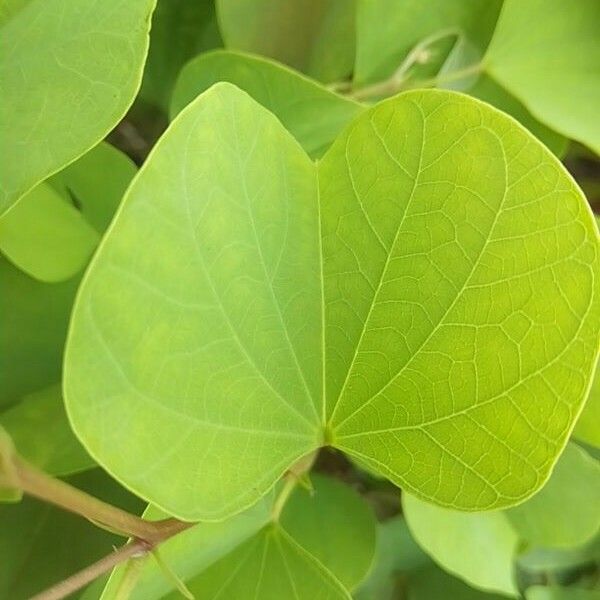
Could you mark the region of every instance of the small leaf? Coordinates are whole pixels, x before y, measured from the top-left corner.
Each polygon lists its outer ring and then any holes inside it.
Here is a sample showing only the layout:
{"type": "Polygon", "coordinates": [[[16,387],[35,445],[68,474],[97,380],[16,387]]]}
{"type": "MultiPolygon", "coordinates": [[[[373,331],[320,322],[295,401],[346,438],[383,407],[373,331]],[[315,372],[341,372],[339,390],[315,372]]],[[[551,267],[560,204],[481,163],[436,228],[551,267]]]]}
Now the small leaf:
{"type": "Polygon", "coordinates": [[[215,11],[213,2],[192,0],[159,0],[153,15],[150,37],[150,45],[140,92],[140,98],[167,111],[176,78],[183,65],[194,56],[208,50],[222,45],[217,25],[215,11]]]}
{"type": "Polygon", "coordinates": [[[518,98],[536,118],[566,136],[579,141],[600,154],[600,121],[597,117],[597,108],[600,104],[600,79],[597,75],[600,64],[600,38],[597,25],[600,20],[600,4],[595,0],[576,0],[566,3],[561,0],[505,0],[494,35],[484,60],[486,70],[502,85],[518,98]]]}
{"type": "Polygon", "coordinates": [[[340,132],[364,107],[360,104],[330,91],[319,84],[284,66],[270,60],[236,52],[216,51],[199,56],[190,62],[182,70],[174,90],[171,107],[171,116],[175,115],[200,93],[219,81],[227,81],[241,88],[279,118],[281,122],[298,141],[311,157],[320,157],[340,132]]]}
{"type": "Polygon", "coordinates": [[[79,271],[88,260],[99,241],[100,236],[85,220],[79,211],[48,184],[43,182],[25,195],[11,210],[0,217],[0,250],[17,266],[31,276],[43,282],[56,282],[66,280],[79,271]]]}
{"type": "Polygon", "coordinates": [[[546,546],[571,546],[580,545],[594,538],[600,531],[600,464],[575,444],[569,444],[559,459],[547,484],[535,495],[524,503],[507,510],[506,514],[521,537],[533,545],[546,546]]]}
{"type": "Polygon", "coordinates": [[[83,154],[102,139],[122,117],[133,100],[139,87],[148,44],[148,31],[155,0],[139,0],[128,2],[109,0],[84,5],[70,0],[35,0],[27,2],[11,0],[0,15],[1,37],[0,53],[3,58],[0,68],[0,86],[3,91],[3,109],[0,115],[0,130],[4,150],[2,184],[0,188],[0,213],[4,212],[30,189],[83,154]]]}
{"type": "Polygon", "coordinates": [[[516,597],[518,593],[514,577],[512,562],[519,543],[518,536],[502,512],[474,513],[463,513],[437,507],[406,494],[402,495],[402,502],[405,516],[412,534],[418,542],[441,567],[475,587],[490,592],[516,597]]]}
{"type": "Polygon", "coordinates": [[[340,80],[351,74],[354,61],[354,28],[355,0],[216,0],[217,13],[221,32],[227,48],[251,52],[276,59],[325,82],[340,80]]]}
{"type": "Polygon", "coordinates": [[[314,484],[314,494],[298,487],[287,503],[280,521],[282,527],[293,537],[295,541],[333,573],[340,582],[349,590],[353,590],[366,575],[371,565],[375,549],[375,523],[374,516],[370,508],[361,497],[343,484],[322,476],[314,475],[312,479],[314,484]]]}
{"type": "Polygon", "coordinates": [[[60,386],[57,384],[27,396],[19,403],[4,412],[0,413],[0,425],[10,434],[19,455],[51,475],[66,475],[91,468],[96,465],[73,434],[64,409],[60,386]]]}

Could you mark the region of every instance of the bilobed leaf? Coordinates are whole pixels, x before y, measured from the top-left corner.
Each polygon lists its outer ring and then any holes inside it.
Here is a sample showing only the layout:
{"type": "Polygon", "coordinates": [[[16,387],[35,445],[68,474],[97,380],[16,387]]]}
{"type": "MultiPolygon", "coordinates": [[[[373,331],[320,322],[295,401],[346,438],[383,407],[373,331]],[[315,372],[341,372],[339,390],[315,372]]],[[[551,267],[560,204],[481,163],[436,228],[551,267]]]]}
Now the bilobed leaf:
{"type": "Polygon", "coordinates": [[[282,65],[270,60],[246,54],[227,51],[217,51],[201,55],[188,63],[181,72],[173,93],[171,112],[173,117],[200,93],[219,81],[227,81],[241,88],[280,119],[282,123],[294,136],[311,157],[320,157],[346,125],[364,109],[363,105],[334,93],[312,80],[282,65]]]}
{"type": "Polygon", "coordinates": [[[355,47],[355,0],[216,0],[217,14],[221,32],[227,48],[255,53],[276,59],[325,82],[340,80],[351,74],[354,62],[355,47]]]}
{"type": "Polygon", "coordinates": [[[65,0],[7,0],[0,11],[0,56],[0,83],[3,93],[0,127],[3,160],[2,183],[0,190],[0,214],[5,211],[24,194],[43,180],[74,160],[100,141],[121,118],[133,100],[139,86],[148,44],[148,31],[155,0],[104,0],[100,2],[82,3],[65,0]]]}
{"type": "Polygon", "coordinates": [[[0,217],[0,251],[17,266],[31,276],[41,281],[50,283],[66,280],[79,271],[88,260],[99,241],[100,236],[86,221],[78,209],[71,203],[65,199],[45,181],[26,194],[11,210],[0,217]]]}
{"type": "MultiPolygon", "coordinates": [[[[271,526],[264,528],[261,532],[223,559],[214,564],[201,575],[188,583],[188,587],[196,597],[208,600],[214,600],[224,598],[244,598],[251,597],[260,600],[269,600],[279,598],[293,598],[311,600],[334,600],[341,599],[350,600],[350,596],[337,579],[299,545],[281,527],[271,526]]],[[[174,600],[179,596],[173,595],[168,598],[174,600]]]]}
{"type": "Polygon", "coordinates": [[[511,524],[502,512],[465,513],[438,507],[427,503],[407,494],[403,494],[402,501],[405,516],[412,534],[418,542],[441,567],[475,587],[487,591],[514,597],[518,596],[513,570],[513,558],[518,547],[519,539],[511,524]]]}
{"type": "Polygon", "coordinates": [[[400,6],[397,0],[358,0],[357,13],[357,53],[354,79],[358,85],[387,78],[397,69],[412,49],[419,43],[429,38],[444,33],[448,35],[431,44],[425,65],[416,65],[419,77],[435,75],[444,63],[451,49],[462,43],[474,49],[481,57],[491,37],[502,2],[498,0],[475,2],[467,0],[431,0],[425,3],[419,0],[403,0],[400,6]]]}
{"type": "MultiPolygon", "coordinates": [[[[0,597],[15,600],[30,598],[35,594],[71,575],[110,553],[122,538],[97,527],[81,517],[31,498],[25,498],[19,505],[0,506],[0,557],[0,597]]],[[[100,470],[96,469],[66,479],[71,484],[131,512],[140,511],[140,501],[124,490],[100,470]]]]}
{"type": "Polygon", "coordinates": [[[273,115],[231,84],[220,83],[191,103],[172,123],[132,185],[82,284],[68,341],[65,368],[67,409],[75,429],[94,458],[140,495],[183,519],[222,519],[254,503],[298,458],[328,444],[355,456],[416,495],[455,509],[481,510],[513,505],[542,487],[569,434],[586,392],[599,342],[598,233],[583,196],[555,157],[515,121],[479,101],[452,92],[416,91],[395,97],[359,115],[315,166],[273,115]],[[125,439],[131,452],[120,451],[125,439]]]}
{"type": "Polygon", "coordinates": [[[65,412],[59,383],[27,396],[21,402],[5,411],[0,413],[0,425],[9,433],[20,456],[52,475],[66,475],[91,468],[95,464],[73,434],[65,412]]]}
{"type": "Polygon", "coordinates": [[[524,104],[535,117],[566,136],[578,140],[600,154],[600,121],[597,117],[597,108],[600,104],[600,37],[597,30],[600,19],[600,4],[595,0],[578,0],[568,3],[558,0],[505,0],[494,35],[484,60],[485,69],[524,104]]]}
{"type": "Polygon", "coordinates": [[[206,0],[158,0],[152,19],[149,50],[139,96],[148,102],[164,109],[168,109],[172,90],[179,71],[185,62],[197,54],[222,45],[216,19],[214,3],[206,0]]]}
{"type": "Polygon", "coordinates": [[[524,503],[506,511],[507,516],[521,537],[531,544],[541,546],[573,546],[580,545],[594,538],[600,531],[600,464],[575,444],[569,444],[558,461],[551,477],[544,487],[535,495],[524,503]]]}

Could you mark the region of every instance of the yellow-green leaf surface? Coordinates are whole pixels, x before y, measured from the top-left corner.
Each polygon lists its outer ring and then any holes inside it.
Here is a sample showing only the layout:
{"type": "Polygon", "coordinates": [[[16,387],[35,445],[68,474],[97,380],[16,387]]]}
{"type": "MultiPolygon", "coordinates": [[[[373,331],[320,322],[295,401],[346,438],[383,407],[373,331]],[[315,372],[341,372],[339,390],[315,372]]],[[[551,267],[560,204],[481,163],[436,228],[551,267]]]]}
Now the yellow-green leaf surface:
{"type": "Polygon", "coordinates": [[[506,511],[507,516],[521,537],[532,544],[540,546],[572,546],[584,544],[594,538],[600,531],[600,463],[592,458],[583,450],[574,444],[569,444],[556,465],[552,475],[546,485],[535,495],[524,503],[506,511]]]}
{"type": "Polygon", "coordinates": [[[552,586],[548,587],[540,586],[533,586],[527,590],[526,597],[527,600],[598,600],[599,596],[598,590],[569,587],[552,586]]]}
{"type": "Polygon", "coordinates": [[[597,367],[593,382],[586,402],[582,412],[579,417],[576,425],[573,434],[577,439],[600,449],[600,369],[597,367]]]}
{"type": "Polygon", "coordinates": [[[216,0],[217,14],[221,32],[226,46],[231,49],[247,51],[273,58],[325,82],[340,80],[351,74],[354,62],[355,47],[355,0],[216,0]]]}
{"type": "Polygon", "coordinates": [[[502,512],[468,513],[445,509],[429,504],[407,494],[402,495],[403,511],[412,534],[420,545],[441,567],[475,587],[491,593],[498,593],[513,597],[518,596],[512,561],[519,544],[519,537],[502,512]]]}
{"type": "Polygon", "coordinates": [[[316,166],[273,115],[234,86],[221,82],[191,103],[173,122],[132,184],[82,284],[67,346],[65,384],[67,408],[76,431],[93,457],[138,494],[173,514],[188,519],[221,519],[254,503],[300,457],[328,444],[355,456],[418,496],[458,509],[483,510],[516,504],[541,487],[566,441],[586,393],[598,347],[598,234],[583,196],[556,158],[514,120],[476,100],[453,92],[415,91],[395,97],[359,115],[316,166]]]}
{"type": "Polygon", "coordinates": [[[148,31],[155,0],[99,0],[82,3],[69,0],[7,0],[0,9],[0,87],[3,91],[2,106],[0,113],[0,134],[2,141],[2,183],[0,189],[0,213],[4,212],[27,191],[81,155],[101,140],[122,117],[133,100],[139,87],[148,44],[148,31]]]}
{"type": "Polygon", "coordinates": [[[524,104],[535,117],[566,136],[578,140],[600,154],[600,120],[597,115],[600,104],[600,37],[597,32],[600,19],[600,3],[596,0],[575,0],[567,4],[561,0],[505,0],[494,35],[484,60],[485,69],[524,104]]]}
{"type": "Polygon", "coordinates": [[[60,386],[57,384],[26,396],[21,402],[0,414],[0,424],[10,434],[18,454],[51,475],[66,475],[91,468],[95,464],[73,434],[65,413],[60,386]]]}
{"type": "Polygon", "coordinates": [[[227,81],[242,89],[278,117],[282,123],[294,136],[311,157],[320,157],[347,124],[364,109],[363,105],[334,93],[312,80],[274,61],[246,54],[227,51],[216,51],[196,57],[184,67],[177,81],[172,97],[171,112],[173,117],[200,93],[219,81],[227,81]]]}
{"type": "Polygon", "coordinates": [[[37,186],[23,197],[11,210],[0,217],[0,251],[24,272],[41,281],[51,283],[65,280],[77,273],[89,259],[100,239],[99,235],[72,203],[61,196],[53,187],[44,182],[37,186]]]}

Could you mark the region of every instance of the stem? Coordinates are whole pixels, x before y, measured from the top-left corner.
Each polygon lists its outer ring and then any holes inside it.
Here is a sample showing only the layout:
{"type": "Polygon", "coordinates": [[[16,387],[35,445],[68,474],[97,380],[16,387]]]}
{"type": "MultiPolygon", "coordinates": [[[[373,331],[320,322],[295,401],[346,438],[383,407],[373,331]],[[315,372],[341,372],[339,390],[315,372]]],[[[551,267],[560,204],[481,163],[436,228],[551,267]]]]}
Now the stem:
{"type": "Polygon", "coordinates": [[[397,93],[402,90],[407,79],[409,70],[414,64],[425,62],[428,57],[426,55],[428,47],[444,38],[454,36],[458,37],[462,34],[459,30],[452,28],[442,30],[426,37],[414,46],[400,65],[392,75],[387,79],[355,91],[348,95],[356,100],[365,100],[381,96],[388,96],[397,93]]]}
{"type": "Polygon", "coordinates": [[[106,573],[123,561],[145,554],[152,548],[144,541],[140,540],[136,540],[122,547],[72,576],[49,588],[43,592],[32,597],[31,600],[60,600],[79,590],[93,581],[102,574],[106,573]]]}
{"type": "Polygon", "coordinates": [[[153,545],[160,542],[193,525],[174,518],[169,518],[154,522],[148,521],[102,501],[72,486],[65,482],[51,477],[18,457],[14,457],[14,462],[16,483],[25,493],[82,516],[91,521],[102,525],[124,536],[138,539],[147,544],[153,545]]]}
{"type": "Polygon", "coordinates": [[[428,79],[416,80],[410,85],[406,87],[409,89],[431,87],[438,87],[441,85],[459,80],[472,75],[481,73],[483,69],[483,65],[480,63],[476,63],[463,68],[450,72],[445,75],[435,77],[428,79]]]}

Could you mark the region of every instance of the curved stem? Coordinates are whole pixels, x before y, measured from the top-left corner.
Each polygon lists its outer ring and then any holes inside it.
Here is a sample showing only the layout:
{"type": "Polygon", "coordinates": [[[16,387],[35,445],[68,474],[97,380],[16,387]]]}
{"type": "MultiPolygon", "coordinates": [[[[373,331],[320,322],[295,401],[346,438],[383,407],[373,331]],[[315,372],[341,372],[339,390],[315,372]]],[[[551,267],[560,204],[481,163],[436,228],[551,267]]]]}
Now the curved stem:
{"type": "Polygon", "coordinates": [[[23,492],[77,514],[89,520],[121,535],[141,540],[145,543],[153,545],[193,525],[193,523],[184,522],[174,518],[170,518],[154,522],[146,520],[100,500],[76,488],[61,480],[53,478],[20,458],[14,457],[15,483],[23,492]]]}

